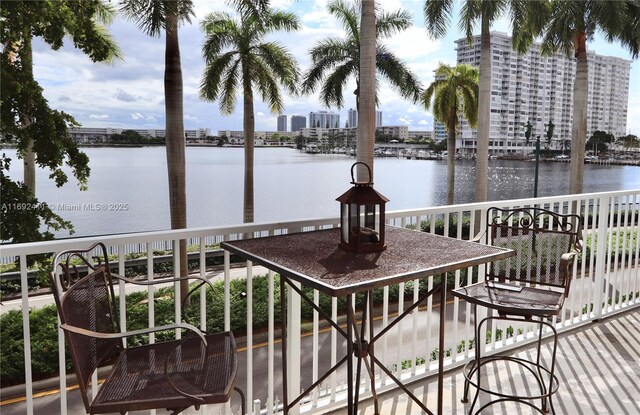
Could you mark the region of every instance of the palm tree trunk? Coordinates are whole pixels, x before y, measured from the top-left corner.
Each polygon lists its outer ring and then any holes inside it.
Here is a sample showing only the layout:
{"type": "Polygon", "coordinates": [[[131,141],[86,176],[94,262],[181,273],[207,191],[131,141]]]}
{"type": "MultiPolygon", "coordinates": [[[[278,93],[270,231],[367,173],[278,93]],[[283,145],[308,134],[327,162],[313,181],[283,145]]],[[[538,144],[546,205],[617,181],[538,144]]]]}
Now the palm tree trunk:
{"type": "MultiPolygon", "coordinates": [[[[360,51],[360,59],[358,97],[357,155],[357,161],[366,162],[371,168],[371,175],[373,176],[375,133],[375,117],[376,65],[375,0],[363,0],[361,6],[360,51]]],[[[357,181],[368,181],[368,172],[359,166],[357,173],[357,181]]]]}
{"type": "MultiPolygon", "coordinates": [[[[24,151],[22,155],[23,159],[23,178],[25,186],[34,198],[36,194],[36,180],[35,157],[35,153],[33,150],[33,140],[31,137],[27,137],[24,151]]],[[[33,79],[33,60],[31,35],[26,32],[23,38],[22,46],[19,53],[22,67],[25,72],[33,79]]],[[[31,124],[31,117],[28,115],[23,115],[21,122],[24,129],[28,128],[31,124]]]]}
{"type": "Polygon", "coordinates": [[[448,206],[454,204],[455,160],[456,138],[456,120],[455,109],[451,109],[449,117],[447,144],[447,174],[448,178],[447,201],[448,206]]]}
{"type": "Polygon", "coordinates": [[[245,151],[244,170],[244,210],[243,223],[254,223],[254,147],[255,125],[253,99],[250,76],[248,72],[247,65],[243,65],[243,80],[244,106],[243,125],[245,137],[244,144],[245,151]]]}
{"type": "Polygon", "coordinates": [[[576,37],[574,44],[576,47],[575,55],[576,59],[576,77],[573,90],[573,111],[572,130],[570,172],[569,190],[571,194],[581,194],[583,189],[584,167],[585,152],[587,128],[587,108],[588,86],[588,66],[586,46],[586,36],[584,32],[580,32],[576,37]]]}
{"type": "Polygon", "coordinates": [[[486,202],[488,195],[488,166],[490,122],[490,99],[491,77],[491,57],[490,26],[488,17],[483,13],[482,18],[481,41],[480,76],[480,80],[478,102],[478,119],[477,142],[476,177],[475,202],[486,202]]]}
{"type": "MultiPolygon", "coordinates": [[[[165,74],[164,81],[166,123],[166,152],[168,172],[171,229],[182,229],[187,227],[186,188],[185,155],[185,141],[183,117],[183,86],[177,22],[178,21],[176,13],[167,13],[166,20],[165,74]]],[[[188,273],[186,246],[186,241],[181,240],[179,245],[180,265],[180,277],[186,277],[188,273]]],[[[181,292],[184,296],[188,291],[188,281],[184,279],[181,283],[181,292]]]]}

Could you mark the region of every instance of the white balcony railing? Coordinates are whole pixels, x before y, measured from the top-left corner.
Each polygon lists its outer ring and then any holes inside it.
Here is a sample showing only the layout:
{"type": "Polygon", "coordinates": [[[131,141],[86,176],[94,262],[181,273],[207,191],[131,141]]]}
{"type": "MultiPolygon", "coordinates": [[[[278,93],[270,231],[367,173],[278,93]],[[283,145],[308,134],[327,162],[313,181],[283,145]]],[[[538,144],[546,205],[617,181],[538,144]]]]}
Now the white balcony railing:
{"type": "MultiPolygon", "coordinates": [[[[574,266],[575,279],[563,313],[555,322],[558,331],[566,330],[623,309],[640,305],[638,294],[640,287],[640,223],[640,190],[481,203],[387,212],[388,222],[393,225],[435,231],[437,220],[444,226],[446,236],[468,238],[467,228],[476,229],[476,220],[483,221],[486,209],[491,206],[510,207],[536,205],[559,211],[573,211],[585,216],[583,233],[584,247],[582,260],[574,266]]],[[[153,270],[154,250],[172,248],[179,240],[186,239],[189,245],[198,247],[199,272],[202,277],[225,279],[224,327],[230,329],[232,316],[228,289],[232,276],[230,255],[224,252],[224,269],[217,273],[206,270],[205,260],[209,247],[222,241],[238,239],[249,233],[256,237],[338,226],[338,218],[329,218],[224,227],[200,228],[82,238],[1,246],[2,263],[18,260],[22,290],[21,304],[23,320],[26,411],[29,415],[34,413],[34,390],[31,361],[32,339],[30,332],[29,309],[41,303],[43,299],[27,296],[28,256],[55,253],[63,250],[84,248],[98,241],[104,242],[116,257],[119,271],[125,269],[125,255],[136,252],[143,253],[146,259],[138,260],[146,270],[149,279],[157,278],[153,270]]],[[[279,331],[275,329],[274,274],[268,272],[268,326],[254,335],[253,318],[254,291],[252,281],[254,266],[248,262],[242,278],[247,278],[247,327],[242,372],[238,386],[245,390],[249,410],[253,413],[276,414],[281,381],[278,343],[279,331]]],[[[399,377],[417,379],[434,374],[437,367],[435,357],[438,306],[429,300],[425,310],[415,310],[412,318],[408,318],[390,335],[392,339],[377,346],[377,354],[399,377]]],[[[312,321],[305,327],[309,335],[301,334],[302,328],[298,325],[291,328],[290,350],[305,350],[300,364],[290,364],[290,379],[300,379],[300,390],[317,380],[323,364],[329,360],[334,364],[342,349],[335,333],[322,334],[318,313],[314,312],[312,321]]],[[[468,340],[474,338],[469,306],[456,299],[446,306],[452,307],[451,324],[447,326],[447,343],[451,350],[444,368],[455,368],[472,358],[473,350],[468,340]]],[[[308,413],[343,406],[346,386],[338,373],[332,376],[301,405],[300,411],[308,413]]],[[[407,295],[417,299],[419,286],[416,280],[412,289],[403,285],[385,288],[382,295],[381,323],[386,324],[391,314],[402,312],[407,295]],[[397,298],[389,293],[398,292],[397,298]]],[[[513,336],[492,336],[485,353],[520,346],[535,338],[532,328],[517,327],[513,336]]],[[[68,406],[65,364],[60,364],[60,414],[73,412],[68,406]]],[[[148,291],[149,321],[153,325],[155,311],[153,288],[148,291]]],[[[126,295],[120,295],[120,323],[126,329],[126,295]]],[[[380,374],[377,391],[393,388],[390,381],[380,374]]],[[[59,330],[59,362],[64,362],[64,338],[59,330]]],[[[477,269],[468,269],[468,283],[478,280],[477,269]]],[[[201,321],[206,322],[205,296],[201,295],[201,321]]],[[[460,286],[463,273],[457,271],[454,280],[455,287],[460,286]]],[[[331,313],[338,316],[338,303],[334,298],[331,313]]],[[[496,326],[493,331],[507,333],[508,327],[496,326]]],[[[362,386],[362,397],[368,394],[366,382],[362,386]]],[[[430,289],[434,283],[431,276],[426,282],[430,289]]],[[[294,316],[302,314],[299,308],[292,311],[294,316]]],[[[313,297],[318,303],[320,295],[314,291],[313,297]]],[[[125,293],[126,287],[120,284],[120,293],[125,293]]],[[[177,255],[171,259],[174,264],[179,260],[177,255]]]]}

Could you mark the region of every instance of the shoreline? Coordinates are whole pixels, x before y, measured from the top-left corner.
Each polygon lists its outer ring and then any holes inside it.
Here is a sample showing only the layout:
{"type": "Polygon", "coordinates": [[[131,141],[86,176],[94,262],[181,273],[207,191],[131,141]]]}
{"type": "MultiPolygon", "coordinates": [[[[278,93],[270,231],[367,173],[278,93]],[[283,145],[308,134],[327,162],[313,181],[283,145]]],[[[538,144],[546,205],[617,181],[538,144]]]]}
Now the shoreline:
{"type": "MultiPolygon", "coordinates": [[[[78,144],[78,148],[132,148],[155,147],[164,147],[166,144],[78,144]]],[[[633,166],[640,167],[640,160],[630,159],[604,159],[600,160],[585,160],[585,164],[627,166],[633,166]]],[[[212,143],[186,143],[186,147],[219,148],[243,148],[243,145],[226,144],[222,146],[212,143]]],[[[505,160],[530,163],[536,161],[531,158],[508,156],[499,156],[491,155],[488,161],[499,160],[505,160]]],[[[540,162],[550,162],[569,163],[571,159],[540,158],[540,162]]],[[[278,145],[257,145],[256,148],[287,148],[297,150],[295,147],[278,145]]],[[[17,144],[9,143],[1,143],[0,149],[18,149],[17,144]]],[[[415,157],[409,157],[402,155],[397,155],[392,158],[413,159],[418,159],[415,157]]],[[[467,157],[456,158],[456,161],[474,161],[467,157]]],[[[321,153],[308,153],[311,154],[327,154],[344,155],[340,153],[321,153]]],[[[386,156],[376,156],[376,158],[383,158],[386,156]]],[[[438,161],[447,161],[443,158],[438,161]]]]}

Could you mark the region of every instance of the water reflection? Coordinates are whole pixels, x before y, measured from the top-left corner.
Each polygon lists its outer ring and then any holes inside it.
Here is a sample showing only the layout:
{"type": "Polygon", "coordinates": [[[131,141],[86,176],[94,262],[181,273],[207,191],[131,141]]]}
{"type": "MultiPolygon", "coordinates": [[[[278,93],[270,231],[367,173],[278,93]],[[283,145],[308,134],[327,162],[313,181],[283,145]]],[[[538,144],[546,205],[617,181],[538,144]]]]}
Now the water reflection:
{"type": "MultiPolygon", "coordinates": [[[[88,191],[82,193],[72,182],[59,190],[47,177],[47,171],[38,172],[38,198],[52,206],[64,204],[82,205],[86,203],[128,203],[126,211],[98,211],[57,209],[59,214],[74,223],[77,236],[164,229],[170,228],[165,148],[87,148],[85,152],[90,156],[91,174],[88,191]]],[[[356,160],[342,155],[310,155],[287,149],[257,148],[255,160],[255,220],[261,222],[337,216],[338,209],[337,197],[350,187],[350,166],[356,160]]],[[[191,148],[187,149],[188,226],[223,226],[242,223],[243,148],[191,148]]],[[[435,161],[383,158],[375,160],[374,187],[390,199],[388,210],[419,208],[440,205],[446,202],[446,161],[435,161]]],[[[534,162],[523,162],[494,160],[489,162],[489,199],[502,200],[533,197],[534,162]]],[[[640,188],[640,167],[585,165],[584,192],[608,191],[640,188]]],[[[539,193],[541,197],[566,194],[568,190],[569,163],[549,163],[540,164],[539,193]]],[[[473,203],[475,196],[475,162],[459,161],[456,165],[455,203],[473,203]]],[[[11,176],[21,178],[21,163],[14,161],[11,176]]]]}

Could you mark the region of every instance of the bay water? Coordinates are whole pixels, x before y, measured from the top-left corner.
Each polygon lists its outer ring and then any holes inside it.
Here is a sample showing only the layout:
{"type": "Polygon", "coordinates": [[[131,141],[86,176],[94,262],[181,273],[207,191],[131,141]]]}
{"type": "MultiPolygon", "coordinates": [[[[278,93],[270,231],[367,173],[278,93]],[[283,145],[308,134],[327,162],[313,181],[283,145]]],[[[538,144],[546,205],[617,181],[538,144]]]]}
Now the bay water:
{"type": "MultiPolygon", "coordinates": [[[[114,147],[82,148],[90,158],[91,173],[87,191],[81,191],[73,179],[63,187],[57,189],[44,170],[37,172],[37,198],[75,226],[75,236],[83,236],[170,229],[170,224],[165,147],[115,148],[114,147]]],[[[256,148],[254,173],[255,187],[255,222],[265,222],[338,216],[339,204],[334,200],[351,186],[350,168],[355,159],[344,155],[307,154],[290,148],[256,148]]],[[[244,159],[244,148],[187,147],[186,152],[188,227],[237,225],[242,223],[244,159]]],[[[412,209],[446,204],[447,174],[446,161],[410,160],[399,158],[376,158],[374,165],[374,188],[390,199],[386,210],[412,209]]],[[[503,200],[532,197],[535,163],[492,159],[489,163],[489,200],[503,200]]],[[[636,189],[640,188],[640,166],[625,166],[585,165],[584,193],[636,189]]],[[[569,163],[542,162],[540,166],[538,196],[543,197],[568,193],[569,163]]],[[[456,186],[455,203],[474,202],[475,176],[475,161],[458,161],[456,165],[456,186]]],[[[13,158],[11,176],[22,181],[21,161],[15,158],[15,151],[7,150],[8,155],[13,158]]],[[[59,232],[57,237],[69,237],[68,232],[59,232]]]]}

